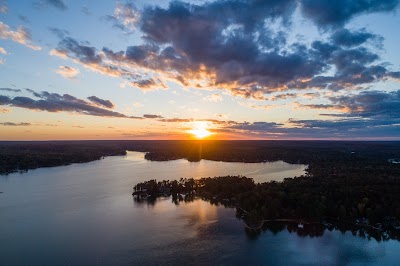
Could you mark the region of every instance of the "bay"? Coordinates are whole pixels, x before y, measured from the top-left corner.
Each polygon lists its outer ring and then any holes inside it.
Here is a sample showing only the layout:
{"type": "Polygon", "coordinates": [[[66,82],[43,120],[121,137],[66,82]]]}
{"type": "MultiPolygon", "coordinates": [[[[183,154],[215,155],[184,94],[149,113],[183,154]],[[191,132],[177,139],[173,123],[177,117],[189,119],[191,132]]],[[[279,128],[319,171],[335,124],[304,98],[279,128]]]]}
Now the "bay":
{"type": "Polygon", "coordinates": [[[163,162],[152,162],[144,159],[144,153],[128,152],[127,156],[108,157],[102,160],[83,164],[37,169],[21,174],[17,173],[0,177],[0,230],[0,264],[14,265],[41,264],[140,264],[224,264],[228,265],[255,264],[352,264],[356,265],[375,264],[391,265],[400,260],[400,244],[396,241],[379,242],[336,231],[325,231],[321,237],[300,236],[285,229],[277,232],[269,230],[254,238],[245,233],[242,222],[235,217],[235,210],[213,205],[204,201],[182,202],[178,205],[173,204],[170,198],[158,198],[155,203],[138,202],[131,196],[132,188],[136,183],[150,179],[172,179],[229,175],[244,175],[254,178],[257,183],[273,180],[280,181],[284,178],[303,174],[307,165],[291,165],[283,162],[246,164],[207,161],[193,162],[182,160],[163,162]]]}

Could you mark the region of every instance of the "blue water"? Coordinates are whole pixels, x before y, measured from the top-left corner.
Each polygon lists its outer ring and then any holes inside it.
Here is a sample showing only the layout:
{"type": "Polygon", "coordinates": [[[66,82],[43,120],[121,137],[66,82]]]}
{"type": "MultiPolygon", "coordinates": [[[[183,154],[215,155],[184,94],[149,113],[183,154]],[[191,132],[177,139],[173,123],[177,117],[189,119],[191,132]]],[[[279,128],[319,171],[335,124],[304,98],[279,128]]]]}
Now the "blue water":
{"type": "Polygon", "coordinates": [[[234,174],[246,174],[259,182],[270,180],[281,180],[286,177],[302,174],[306,166],[286,164],[282,162],[257,164],[229,163],[205,161],[191,163],[184,160],[165,162],[151,162],[144,160],[142,153],[133,152],[124,157],[109,157],[103,160],[89,163],[33,170],[23,174],[0,176],[0,197],[0,265],[31,264],[39,265],[92,264],[198,264],[217,265],[269,264],[280,265],[297,264],[342,265],[346,264],[363,265],[369,264],[394,265],[400,260],[400,242],[395,241],[381,242],[355,237],[349,233],[343,234],[338,231],[325,231],[322,237],[302,237],[285,229],[277,233],[268,230],[255,238],[247,236],[241,221],[235,218],[235,210],[218,206],[199,200],[192,202],[181,202],[178,206],[172,203],[170,198],[160,198],[153,204],[135,201],[131,195],[133,184],[151,178],[166,179],[234,174]]]}

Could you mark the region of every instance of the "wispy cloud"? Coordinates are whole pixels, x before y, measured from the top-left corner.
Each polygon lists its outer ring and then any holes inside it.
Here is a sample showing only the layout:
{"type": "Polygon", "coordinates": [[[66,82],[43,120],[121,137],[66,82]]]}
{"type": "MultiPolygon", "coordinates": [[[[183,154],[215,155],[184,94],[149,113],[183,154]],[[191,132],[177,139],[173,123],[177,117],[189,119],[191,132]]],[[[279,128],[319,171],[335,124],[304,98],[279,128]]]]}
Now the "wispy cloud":
{"type": "Polygon", "coordinates": [[[116,106],[109,100],[105,100],[100,98],[96,96],[91,96],[87,98],[89,100],[97,105],[102,106],[108,108],[113,108],[116,106]]]}
{"type": "Polygon", "coordinates": [[[0,91],[13,92],[21,92],[21,90],[19,89],[5,88],[0,88],[0,91]]]}
{"type": "Polygon", "coordinates": [[[52,7],[56,8],[62,11],[64,11],[68,9],[68,8],[64,0],[41,0],[39,1],[34,3],[34,6],[37,8],[44,8],[49,6],[52,7]]]}
{"type": "Polygon", "coordinates": [[[115,9],[113,14],[103,17],[107,20],[112,22],[114,27],[119,29],[123,31],[128,34],[133,32],[136,28],[140,18],[140,14],[138,10],[133,2],[127,2],[123,3],[121,2],[117,2],[116,5],[115,9]]]}
{"type": "Polygon", "coordinates": [[[2,22],[0,22],[0,39],[9,39],[13,41],[21,44],[34,50],[39,50],[43,49],[39,46],[32,44],[32,40],[30,32],[25,28],[21,26],[19,26],[15,31],[11,29],[10,28],[10,27],[2,22]]]}
{"type": "Polygon", "coordinates": [[[160,115],[148,114],[144,114],[143,117],[146,118],[154,119],[158,118],[162,118],[164,117],[160,115]]]}
{"type": "Polygon", "coordinates": [[[8,12],[8,7],[5,0],[0,0],[0,13],[7,14],[8,12]]]}
{"type": "Polygon", "coordinates": [[[23,122],[18,123],[10,122],[1,122],[0,125],[7,126],[31,126],[31,123],[23,122]]]}
{"type": "Polygon", "coordinates": [[[63,66],[59,66],[59,69],[54,71],[59,74],[65,78],[70,79],[76,79],[76,78],[79,74],[80,73],[79,69],[73,67],[63,66]]]}
{"type": "Polygon", "coordinates": [[[214,94],[204,97],[203,98],[204,101],[211,102],[219,102],[223,101],[223,99],[222,95],[218,94],[219,93],[214,93],[214,94]]]}

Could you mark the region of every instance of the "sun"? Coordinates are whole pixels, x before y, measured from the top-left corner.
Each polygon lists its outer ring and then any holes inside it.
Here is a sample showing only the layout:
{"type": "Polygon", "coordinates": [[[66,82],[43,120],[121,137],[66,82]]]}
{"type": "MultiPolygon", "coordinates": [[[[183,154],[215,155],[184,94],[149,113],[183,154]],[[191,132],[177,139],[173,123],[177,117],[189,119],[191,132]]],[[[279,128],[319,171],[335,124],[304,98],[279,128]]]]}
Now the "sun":
{"type": "Polygon", "coordinates": [[[203,121],[197,121],[191,123],[192,127],[192,129],[186,131],[189,133],[193,134],[195,138],[200,139],[202,139],[211,136],[213,133],[208,130],[208,123],[203,121]]]}

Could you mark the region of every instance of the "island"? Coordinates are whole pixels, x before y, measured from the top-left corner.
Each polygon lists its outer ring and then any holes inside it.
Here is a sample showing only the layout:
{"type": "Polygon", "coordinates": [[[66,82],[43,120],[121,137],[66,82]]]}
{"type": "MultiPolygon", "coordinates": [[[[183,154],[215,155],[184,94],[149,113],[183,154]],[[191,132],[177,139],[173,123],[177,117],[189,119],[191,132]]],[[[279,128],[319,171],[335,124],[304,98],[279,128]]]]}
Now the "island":
{"type": "Polygon", "coordinates": [[[243,219],[246,230],[255,233],[260,232],[264,227],[276,222],[290,224],[292,230],[299,229],[300,233],[306,229],[314,233],[319,231],[321,227],[350,231],[360,236],[373,237],[379,241],[393,239],[400,240],[400,167],[396,164],[374,163],[365,164],[355,161],[333,166],[328,163],[318,165],[313,165],[307,169],[307,174],[299,177],[287,178],[282,182],[255,183],[253,179],[242,176],[226,176],[195,179],[165,180],[161,181],[151,180],[136,184],[133,188],[133,195],[137,200],[152,201],[158,197],[166,197],[171,196],[173,202],[188,201],[198,198],[228,207],[236,208],[237,217],[243,219]]]}

